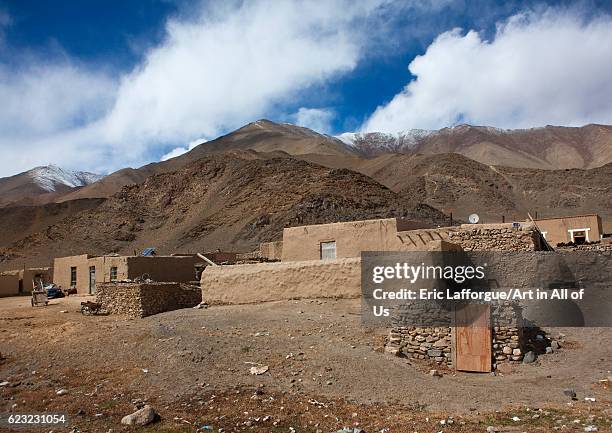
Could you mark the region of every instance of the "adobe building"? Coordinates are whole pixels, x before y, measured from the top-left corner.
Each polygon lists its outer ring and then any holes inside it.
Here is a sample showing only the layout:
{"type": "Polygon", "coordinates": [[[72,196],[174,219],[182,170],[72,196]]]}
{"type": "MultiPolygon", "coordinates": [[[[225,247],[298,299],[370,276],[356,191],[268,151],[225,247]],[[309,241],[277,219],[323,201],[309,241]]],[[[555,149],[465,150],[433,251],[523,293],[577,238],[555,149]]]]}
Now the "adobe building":
{"type": "Polygon", "coordinates": [[[26,268],[19,270],[6,271],[0,274],[0,296],[15,296],[25,294],[30,294],[36,285],[41,281],[44,286],[52,282],[53,269],[49,267],[42,267],[40,268],[26,268]]]}
{"type": "Polygon", "coordinates": [[[42,282],[43,285],[47,285],[53,282],[53,268],[49,267],[42,267],[38,268],[26,268],[19,271],[20,281],[20,292],[24,294],[30,294],[35,287],[38,286],[39,282],[42,282]]]}
{"type": "Polygon", "coordinates": [[[273,251],[277,254],[277,250],[282,250],[280,255],[282,261],[295,261],[333,259],[359,257],[362,251],[397,251],[421,248],[431,241],[447,239],[449,228],[428,228],[420,223],[399,218],[380,219],[334,223],[285,228],[283,232],[282,246],[276,241],[273,251]]]}
{"type": "Polygon", "coordinates": [[[194,280],[196,276],[195,265],[201,261],[196,255],[165,256],[92,256],[86,254],[59,258],[54,259],[53,282],[63,289],[76,288],[78,294],[96,294],[96,283],[103,283],[146,278],[156,281],[173,282],[181,282],[186,283],[194,280]]]}
{"type": "Polygon", "coordinates": [[[600,216],[595,214],[583,215],[552,218],[537,219],[535,222],[546,240],[553,247],[560,243],[568,243],[583,244],[587,242],[592,242],[599,241],[603,238],[602,220],[600,216]]]}

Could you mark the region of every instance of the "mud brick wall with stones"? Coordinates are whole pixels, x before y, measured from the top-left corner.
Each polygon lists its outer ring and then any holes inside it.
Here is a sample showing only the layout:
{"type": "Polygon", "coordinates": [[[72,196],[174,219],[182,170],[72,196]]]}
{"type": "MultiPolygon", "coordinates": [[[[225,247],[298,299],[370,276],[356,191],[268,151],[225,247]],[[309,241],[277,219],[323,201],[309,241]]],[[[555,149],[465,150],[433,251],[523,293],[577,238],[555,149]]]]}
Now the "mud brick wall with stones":
{"type": "Polygon", "coordinates": [[[140,318],[172,310],[192,307],[200,303],[202,299],[200,288],[195,289],[187,285],[179,283],[162,283],[155,282],[151,283],[104,283],[97,286],[96,299],[109,314],[124,315],[133,318],[140,318]]]}
{"type": "Polygon", "coordinates": [[[448,232],[449,241],[461,245],[464,251],[536,251],[541,249],[539,233],[530,225],[522,225],[516,229],[510,224],[498,224],[496,225],[461,225],[457,231],[448,232]]]}
{"type": "Polygon", "coordinates": [[[451,343],[452,336],[450,327],[395,327],[390,332],[388,342],[385,348],[385,352],[397,355],[402,355],[410,358],[419,359],[429,359],[441,365],[452,366],[451,343]]]}

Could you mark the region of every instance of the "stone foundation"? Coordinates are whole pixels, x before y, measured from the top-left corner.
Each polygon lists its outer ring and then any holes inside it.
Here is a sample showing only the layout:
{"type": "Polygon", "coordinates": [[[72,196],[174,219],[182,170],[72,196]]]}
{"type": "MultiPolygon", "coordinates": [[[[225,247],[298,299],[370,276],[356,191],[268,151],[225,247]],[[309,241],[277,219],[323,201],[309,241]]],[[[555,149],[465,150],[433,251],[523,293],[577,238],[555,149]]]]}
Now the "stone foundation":
{"type": "Polygon", "coordinates": [[[195,306],[202,301],[201,290],[184,284],[178,283],[150,282],[152,283],[105,283],[97,285],[97,302],[101,303],[104,310],[111,314],[124,315],[133,318],[140,318],[168,311],[195,306]]]}

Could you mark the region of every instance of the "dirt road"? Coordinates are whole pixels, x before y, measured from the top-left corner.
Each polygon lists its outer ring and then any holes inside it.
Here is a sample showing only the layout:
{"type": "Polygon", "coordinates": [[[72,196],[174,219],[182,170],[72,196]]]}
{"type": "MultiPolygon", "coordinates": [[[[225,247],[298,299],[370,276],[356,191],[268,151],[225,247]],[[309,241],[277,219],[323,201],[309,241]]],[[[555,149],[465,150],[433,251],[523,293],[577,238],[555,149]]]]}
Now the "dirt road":
{"type": "Polygon", "coordinates": [[[80,296],[51,301],[48,307],[31,308],[28,298],[0,298],[0,351],[4,359],[0,365],[0,382],[9,382],[0,388],[0,412],[68,411],[71,428],[52,431],[195,431],[194,423],[235,431],[334,431],[344,426],[359,426],[366,431],[431,431],[484,432],[488,426],[500,426],[509,431],[551,431],[564,425],[563,431],[582,431],[593,424],[600,431],[611,431],[611,391],[599,381],[611,375],[610,329],[554,329],[549,332],[566,334],[567,347],[500,376],[447,372],[441,379],[427,374],[430,366],[380,353],[385,330],[367,330],[360,324],[360,300],[306,300],[179,310],[133,321],[114,316],[84,317],[79,312],[80,296]],[[151,403],[163,417],[161,422],[142,430],[120,426],[121,416],[131,413],[140,401],[151,403]],[[268,372],[253,376],[249,371],[252,366],[269,366],[268,372]],[[578,398],[571,402],[562,389],[573,388],[578,398]],[[68,392],[64,395],[56,395],[61,388],[68,392]]]}

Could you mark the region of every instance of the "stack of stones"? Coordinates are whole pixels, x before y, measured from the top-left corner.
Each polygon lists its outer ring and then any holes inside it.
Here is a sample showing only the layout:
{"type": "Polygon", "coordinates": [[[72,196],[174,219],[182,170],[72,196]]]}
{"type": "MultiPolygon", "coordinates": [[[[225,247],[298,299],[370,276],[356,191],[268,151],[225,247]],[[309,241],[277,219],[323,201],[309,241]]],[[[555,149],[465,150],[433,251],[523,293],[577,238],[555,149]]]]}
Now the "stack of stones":
{"type": "Polygon", "coordinates": [[[449,241],[461,245],[464,251],[532,251],[540,249],[539,233],[530,225],[525,225],[515,228],[507,224],[502,225],[488,226],[479,227],[478,225],[462,227],[457,231],[449,232],[449,241]]]}
{"type": "Polygon", "coordinates": [[[102,308],[109,313],[127,316],[131,318],[140,318],[167,311],[196,306],[202,301],[201,288],[173,282],[169,283],[161,282],[139,283],[126,282],[124,283],[105,283],[97,285],[97,301],[102,304],[102,308]]]}
{"type": "Polygon", "coordinates": [[[385,348],[385,352],[397,355],[402,355],[416,359],[432,360],[441,365],[452,366],[451,349],[451,327],[413,327],[395,327],[390,332],[388,342],[385,348]]]}
{"type": "Polygon", "coordinates": [[[510,363],[518,363],[522,361],[524,353],[523,328],[523,322],[522,309],[517,302],[504,301],[506,302],[495,302],[491,304],[491,313],[493,326],[492,335],[493,341],[492,352],[495,363],[507,362],[510,363]]]}

